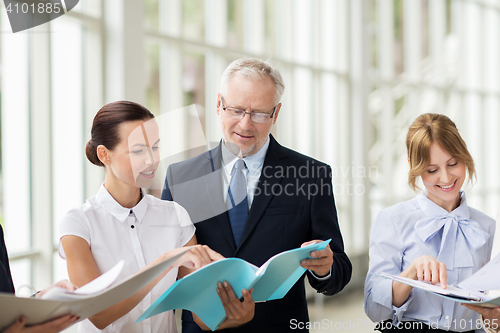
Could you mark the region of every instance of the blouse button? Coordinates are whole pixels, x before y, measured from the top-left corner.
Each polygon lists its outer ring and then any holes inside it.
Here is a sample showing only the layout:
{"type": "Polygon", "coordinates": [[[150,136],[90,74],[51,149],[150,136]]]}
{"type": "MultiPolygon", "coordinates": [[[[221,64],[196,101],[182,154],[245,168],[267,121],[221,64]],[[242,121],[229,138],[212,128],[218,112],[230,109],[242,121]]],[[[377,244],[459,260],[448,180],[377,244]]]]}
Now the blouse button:
{"type": "Polygon", "coordinates": [[[134,229],[136,227],[133,225],[131,225],[131,228],[134,229]]]}

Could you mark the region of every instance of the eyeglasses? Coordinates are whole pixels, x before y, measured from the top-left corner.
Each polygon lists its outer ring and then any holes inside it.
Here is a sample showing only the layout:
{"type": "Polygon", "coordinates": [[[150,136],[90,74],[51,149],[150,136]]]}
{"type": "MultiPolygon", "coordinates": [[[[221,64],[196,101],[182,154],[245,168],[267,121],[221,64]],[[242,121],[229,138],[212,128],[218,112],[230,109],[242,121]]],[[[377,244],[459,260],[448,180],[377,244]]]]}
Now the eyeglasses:
{"type": "Polygon", "coordinates": [[[221,95],[221,102],[222,108],[231,118],[240,120],[244,118],[245,114],[249,114],[252,121],[258,123],[265,123],[269,121],[275,115],[276,109],[279,104],[274,107],[272,113],[260,112],[247,112],[244,110],[226,106],[224,104],[223,98],[221,95]]]}

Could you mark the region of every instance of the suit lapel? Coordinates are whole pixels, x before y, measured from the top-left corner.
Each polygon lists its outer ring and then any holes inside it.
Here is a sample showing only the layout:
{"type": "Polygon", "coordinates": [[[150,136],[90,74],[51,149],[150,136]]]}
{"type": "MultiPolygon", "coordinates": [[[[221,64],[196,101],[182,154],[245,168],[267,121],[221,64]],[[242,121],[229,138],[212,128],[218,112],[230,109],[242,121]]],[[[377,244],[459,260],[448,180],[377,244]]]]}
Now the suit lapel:
{"type": "Polygon", "coordinates": [[[241,237],[238,249],[243,245],[260,220],[273,196],[273,186],[280,183],[283,177],[276,177],[276,167],[281,167],[286,168],[286,165],[282,159],[286,156],[282,148],[270,134],[270,139],[271,141],[266,155],[261,175],[257,187],[255,191],[256,195],[254,197],[246,224],[241,237]]]}
{"type": "Polygon", "coordinates": [[[210,200],[213,210],[220,227],[220,229],[233,250],[234,251],[236,250],[236,246],[227,211],[227,207],[224,200],[222,172],[222,165],[221,148],[222,140],[217,147],[209,151],[207,155],[207,162],[210,166],[209,171],[213,177],[205,177],[205,182],[209,200],[210,200]]]}

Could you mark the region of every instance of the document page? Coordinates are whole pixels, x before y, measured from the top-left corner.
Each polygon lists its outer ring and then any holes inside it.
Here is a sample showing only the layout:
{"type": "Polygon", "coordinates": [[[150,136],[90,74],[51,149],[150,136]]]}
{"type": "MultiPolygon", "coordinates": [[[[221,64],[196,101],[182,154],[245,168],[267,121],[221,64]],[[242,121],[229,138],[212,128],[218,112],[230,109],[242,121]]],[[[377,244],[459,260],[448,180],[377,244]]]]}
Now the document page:
{"type": "Polygon", "coordinates": [[[500,289],[500,253],[496,257],[491,260],[480,269],[474,274],[468,278],[459,283],[458,286],[464,290],[475,291],[497,290],[500,289]]]}
{"type": "Polygon", "coordinates": [[[385,273],[382,273],[381,276],[418,288],[427,291],[443,295],[458,297],[465,299],[478,301],[482,299],[472,295],[468,292],[459,288],[455,287],[449,284],[446,289],[441,288],[440,285],[434,285],[430,283],[411,279],[393,275],[385,273]]]}
{"type": "Polygon", "coordinates": [[[64,288],[54,287],[50,289],[41,297],[42,299],[61,300],[61,301],[68,300],[77,299],[82,297],[82,295],[89,295],[96,294],[104,290],[110,286],[115,282],[122,270],[124,265],[124,261],[122,260],[116,264],[113,268],[106,272],[90,282],[74,291],[70,291],[64,288]]]}

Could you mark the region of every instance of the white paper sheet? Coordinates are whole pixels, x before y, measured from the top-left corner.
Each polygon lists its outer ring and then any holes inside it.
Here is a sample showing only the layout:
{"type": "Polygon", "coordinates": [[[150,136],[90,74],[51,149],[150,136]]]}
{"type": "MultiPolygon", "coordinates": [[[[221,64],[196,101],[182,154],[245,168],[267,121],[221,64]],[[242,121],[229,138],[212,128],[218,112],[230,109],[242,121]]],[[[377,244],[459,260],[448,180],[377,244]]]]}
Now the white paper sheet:
{"type": "MultiPolygon", "coordinates": [[[[79,316],[81,321],[133,295],[170,266],[186,252],[191,249],[187,246],[184,251],[169,259],[159,263],[118,283],[115,283],[101,291],[93,294],[72,294],[72,300],[56,300],[36,298],[29,298],[17,297],[11,294],[5,293],[0,293],[0,332],[16,320],[21,315],[26,317],[28,326],[41,323],[69,313],[79,316]]],[[[98,286],[92,286],[92,289],[98,290],[98,286]]]]}
{"type": "Polygon", "coordinates": [[[443,289],[439,284],[435,285],[426,282],[420,281],[415,280],[403,277],[393,275],[385,273],[382,273],[381,276],[421,289],[434,293],[450,296],[462,298],[469,300],[474,300],[478,301],[482,299],[489,298],[486,294],[484,297],[479,298],[464,290],[460,288],[455,287],[451,285],[447,285],[447,289],[443,289]]]}
{"type": "Polygon", "coordinates": [[[80,294],[81,295],[87,295],[96,294],[102,291],[113,284],[115,282],[122,270],[124,265],[124,261],[122,260],[116,264],[113,268],[103,274],[90,282],[74,291],[70,291],[66,289],[57,287],[50,288],[47,292],[43,294],[41,298],[44,299],[57,300],[62,301],[67,300],[65,301],[73,300],[81,298],[80,294]]]}
{"type": "Polygon", "coordinates": [[[500,254],[491,260],[474,274],[468,278],[459,283],[458,286],[464,290],[477,291],[496,290],[500,289],[500,254]]]}

